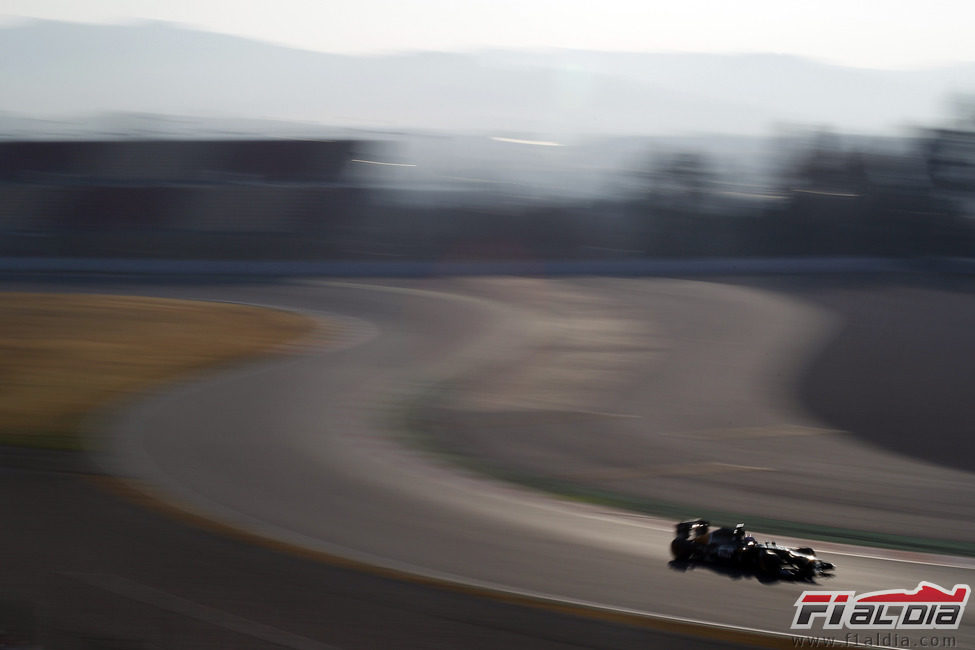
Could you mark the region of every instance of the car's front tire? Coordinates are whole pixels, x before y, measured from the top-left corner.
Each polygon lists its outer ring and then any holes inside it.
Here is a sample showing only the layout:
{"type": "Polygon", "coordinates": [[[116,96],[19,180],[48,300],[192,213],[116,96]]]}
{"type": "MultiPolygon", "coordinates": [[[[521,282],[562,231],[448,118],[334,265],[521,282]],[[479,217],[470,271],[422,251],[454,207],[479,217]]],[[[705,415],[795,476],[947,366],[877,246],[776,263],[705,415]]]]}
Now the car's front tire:
{"type": "Polygon", "coordinates": [[[781,573],[782,565],[780,558],[773,553],[769,552],[761,554],[758,559],[758,569],[761,574],[767,577],[776,577],[781,573]]]}

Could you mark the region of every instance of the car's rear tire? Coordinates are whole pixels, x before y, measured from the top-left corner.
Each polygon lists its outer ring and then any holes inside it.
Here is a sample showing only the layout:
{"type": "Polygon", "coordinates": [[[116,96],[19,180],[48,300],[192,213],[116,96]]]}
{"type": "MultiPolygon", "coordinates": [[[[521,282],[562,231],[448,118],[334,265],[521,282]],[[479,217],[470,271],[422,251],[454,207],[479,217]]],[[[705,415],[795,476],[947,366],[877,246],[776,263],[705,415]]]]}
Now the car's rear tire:
{"type": "Polygon", "coordinates": [[[674,559],[678,561],[686,561],[690,560],[693,554],[693,545],[689,540],[677,538],[672,541],[671,550],[674,559]]]}

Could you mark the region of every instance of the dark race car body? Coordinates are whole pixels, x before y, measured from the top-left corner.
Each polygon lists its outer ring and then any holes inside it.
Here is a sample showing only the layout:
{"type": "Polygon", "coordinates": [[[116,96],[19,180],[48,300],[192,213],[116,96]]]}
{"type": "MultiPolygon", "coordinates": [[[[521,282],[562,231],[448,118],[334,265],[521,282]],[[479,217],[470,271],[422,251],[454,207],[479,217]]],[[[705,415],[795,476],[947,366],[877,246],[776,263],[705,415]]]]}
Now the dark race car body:
{"type": "Polygon", "coordinates": [[[742,523],[733,528],[721,527],[711,529],[709,521],[698,519],[681,522],[676,525],[676,536],[671,544],[671,550],[675,560],[682,562],[699,561],[726,564],[768,577],[780,577],[784,575],[794,578],[810,580],[821,575],[828,575],[834,568],[834,564],[817,559],[812,548],[806,547],[795,548],[781,547],[772,542],[758,543],[753,537],[747,536],[742,523]]]}

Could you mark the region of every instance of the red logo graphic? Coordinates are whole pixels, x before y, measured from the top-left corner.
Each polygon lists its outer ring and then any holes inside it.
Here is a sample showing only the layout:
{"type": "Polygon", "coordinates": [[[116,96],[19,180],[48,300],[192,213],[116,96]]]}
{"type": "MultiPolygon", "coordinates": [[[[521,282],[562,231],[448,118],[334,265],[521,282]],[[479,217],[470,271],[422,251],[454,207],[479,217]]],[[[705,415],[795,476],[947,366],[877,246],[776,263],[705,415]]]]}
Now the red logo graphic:
{"type": "Polygon", "coordinates": [[[931,629],[958,629],[971,591],[970,585],[957,584],[950,590],[922,580],[914,590],[896,589],[864,593],[858,596],[852,591],[804,591],[795,602],[796,612],[791,629],[809,629],[817,622],[822,622],[822,629],[908,629],[912,630],[931,629]]]}

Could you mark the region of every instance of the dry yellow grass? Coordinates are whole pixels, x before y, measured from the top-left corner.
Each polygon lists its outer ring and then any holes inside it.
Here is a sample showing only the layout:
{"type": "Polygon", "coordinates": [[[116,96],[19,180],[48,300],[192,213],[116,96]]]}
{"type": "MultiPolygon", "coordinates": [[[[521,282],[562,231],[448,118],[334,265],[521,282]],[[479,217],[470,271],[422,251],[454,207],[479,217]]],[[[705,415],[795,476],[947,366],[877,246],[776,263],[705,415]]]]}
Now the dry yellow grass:
{"type": "Polygon", "coordinates": [[[81,446],[79,427],[91,410],[150,386],[178,379],[201,369],[272,351],[276,347],[313,332],[316,321],[290,312],[230,304],[108,295],[0,293],[0,444],[22,444],[45,447],[74,448],[81,446]]]}

